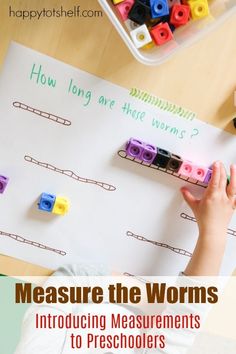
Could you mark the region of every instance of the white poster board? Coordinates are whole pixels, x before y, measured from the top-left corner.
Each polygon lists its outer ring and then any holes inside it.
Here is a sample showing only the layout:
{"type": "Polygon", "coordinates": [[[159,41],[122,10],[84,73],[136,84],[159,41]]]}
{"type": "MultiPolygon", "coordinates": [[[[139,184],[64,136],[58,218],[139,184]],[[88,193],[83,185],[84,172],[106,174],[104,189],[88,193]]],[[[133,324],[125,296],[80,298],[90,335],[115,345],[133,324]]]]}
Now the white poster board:
{"type": "MultiPolygon", "coordinates": [[[[163,102],[158,108],[129,96],[130,91],[17,44],[13,43],[10,47],[0,77],[0,174],[8,176],[10,181],[4,194],[0,195],[0,253],[54,269],[61,265],[81,261],[104,263],[119,271],[143,275],[175,275],[186,265],[196,242],[198,233],[196,224],[192,219],[192,214],[179,192],[180,186],[187,185],[198,193],[202,193],[204,189],[163,172],[139,164],[122,157],[125,142],[131,137],[136,137],[203,165],[209,165],[216,159],[222,160],[228,169],[230,163],[235,162],[235,137],[198,120],[180,109],[180,114],[171,113],[172,108],[163,102]],[[67,215],[59,216],[37,210],[37,201],[42,192],[65,196],[71,201],[71,208],[67,215]]],[[[228,274],[235,268],[236,240],[236,216],[230,226],[226,253],[221,274],[228,274]]]]}

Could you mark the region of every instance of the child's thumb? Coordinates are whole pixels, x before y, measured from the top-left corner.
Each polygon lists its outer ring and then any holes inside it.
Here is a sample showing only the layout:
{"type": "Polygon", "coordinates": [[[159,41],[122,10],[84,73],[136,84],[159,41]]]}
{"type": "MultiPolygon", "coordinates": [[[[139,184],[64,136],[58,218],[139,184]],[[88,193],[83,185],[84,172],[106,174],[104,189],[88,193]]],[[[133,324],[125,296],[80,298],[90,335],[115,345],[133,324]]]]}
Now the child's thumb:
{"type": "Polygon", "coordinates": [[[181,190],[181,194],[182,192],[183,197],[186,202],[190,207],[192,209],[194,209],[195,204],[197,200],[196,199],[193,195],[186,187],[182,187],[181,190]]]}

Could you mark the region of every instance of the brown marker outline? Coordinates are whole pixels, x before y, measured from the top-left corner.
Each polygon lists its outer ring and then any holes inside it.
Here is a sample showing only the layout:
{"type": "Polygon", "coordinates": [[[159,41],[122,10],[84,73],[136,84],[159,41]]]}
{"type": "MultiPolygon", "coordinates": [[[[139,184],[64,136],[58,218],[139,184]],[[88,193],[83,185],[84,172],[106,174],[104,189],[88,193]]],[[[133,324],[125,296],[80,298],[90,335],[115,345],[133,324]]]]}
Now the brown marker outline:
{"type": "Polygon", "coordinates": [[[135,279],[140,282],[145,283],[149,283],[151,282],[139,276],[132,274],[128,272],[124,272],[123,275],[127,277],[131,277],[135,279]]]}
{"type": "Polygon", "coordinates": [[[50,247],[40,243],[30,240],[18,235],[10,233],[5,232],[0,230],[0,236],[7,237],[8,237],[14,240],[15,241],[22,243],[27,244],[31,246],[35,247],[49,251],[56,253],[62,256],[65,256],[67,253],[64,251],[53,248],[50,247]]]}
{"type": "Polygon", "coordinates": [[[39,161],[28,155],[25,155],[24,158],[27,162],[35,164],[39,166],[55,172],[59,173],[83,183],[93,184],[98,186],[102,188],[107,191],[115,191],[116,189],[116,187],[112,185],[99,181],[82,177],[81,177],[76,174],[71,170],[66,170],[58,168],[48,163],[39,161]]]}
{"type": "MultiPolygon", "coordinates": [[[[185,213],[181,213],[180,216],[182,218],[186,220],[188,220],[196,223],[197,222],[195,218],[185,213]]],[[[227,229],[227,234],[232,235],[230,236],[235,236],[236,238],[236,230],[234,230],[230,228],[227,229]]]]}
{"type": "Polygon", "coordinates": [[[140,241],[141,241],[145,242],[150,243],[156,246],[166,248],[170,250],[175,253],[179,254],[183,256],[192,257],[192,253],[191,253],[184,249],[171,246],[167,244],[158,242],[156,241],[150,240],[144,237],[133,233],[134,232],[128,231],[127,230],[126,234],[128,237],[132,237],[140,241]]]}
{"type": "Polygon", "coordinates": [[[21,102],[15,101],[14,103],[13,101],[13,106],[16,108],[22,109],[30,112],[40,116],[44,118],[55,122],[56,123],[61,124],[66,126],[70,126],[72,124],[71,121],[68,120],[59,116],[54,115],[54,114],[43,111],[40,110],[27,105],[21,102]]]}

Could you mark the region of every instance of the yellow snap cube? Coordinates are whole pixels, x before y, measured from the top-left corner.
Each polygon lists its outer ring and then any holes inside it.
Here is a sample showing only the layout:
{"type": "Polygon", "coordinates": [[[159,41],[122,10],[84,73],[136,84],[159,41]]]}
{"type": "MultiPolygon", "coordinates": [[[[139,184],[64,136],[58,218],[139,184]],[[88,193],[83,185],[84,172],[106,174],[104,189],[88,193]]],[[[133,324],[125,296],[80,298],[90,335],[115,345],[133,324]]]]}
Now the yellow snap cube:
{"type": "Polygon", "coordinates": [[[113,4],[115,4],[115,5],[120,3],[124,1],[125,0],[113,0],[113,4]]]}
{"type": "Polygon", "coordinates": [[[210,13],[209,9],[208,2],[207,0],[190,0],[188,3],[190,7],[191,11],[191,15],[193,19],[200,19],[205,17],[209,15],[210,13]]]}
{"type": "Polygon", "coordinates": [[[144,49],[148,50],[154,47],[155,47],[155,45],[153,41],[149,43],[142,47],[142,49],[144,49]]]}
{"type": "Polygon", "coordinates": [[[52,213],[60,215],[64,215],[68,212],[69,208],[69,202],[66,198],[62,197],[56,197],[56,200],[53,208],[52,213]]]}

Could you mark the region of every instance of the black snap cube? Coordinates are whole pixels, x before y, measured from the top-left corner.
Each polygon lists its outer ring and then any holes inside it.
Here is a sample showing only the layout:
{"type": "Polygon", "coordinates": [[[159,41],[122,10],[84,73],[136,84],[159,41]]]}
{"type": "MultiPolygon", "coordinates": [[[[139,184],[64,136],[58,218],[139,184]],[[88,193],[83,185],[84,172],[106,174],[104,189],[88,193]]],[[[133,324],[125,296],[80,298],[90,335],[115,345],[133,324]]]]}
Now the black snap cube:
{"type": "Polygon", "coordinates": [[[171,154],[171,157],[168,163],[167,168],[169,170],[176,172],[178,172],[183,162],[183,161],[180,156],[173,154],[171,154]]]}
{"type": "Polygon", "coordinates": [[[139,0],[137,0],[132,7],[128,15],[128,18],[136,23],[140,24],[141,25],[143,24],[151,18],[151,13],[150,6],[146,4],[146,2],[139,0]]]}
{"type": "Polygon", "coordinates": [[[234,128],[236,128],[236,118],[234,118],[233,121],[234,128]]]}
{"type": "Polygon", "coordinates": [[[148,6],[150,6],[150,0],[137,0],[140,2],[148,6]]]}
{"type": "Polygon", "coordinates": [[[153,164],[159,167],[166,168],[168,164],[170,159],[171,159],[171,153],[163,149],[158,148],[156,157],[152,163],[153,164]]]}

